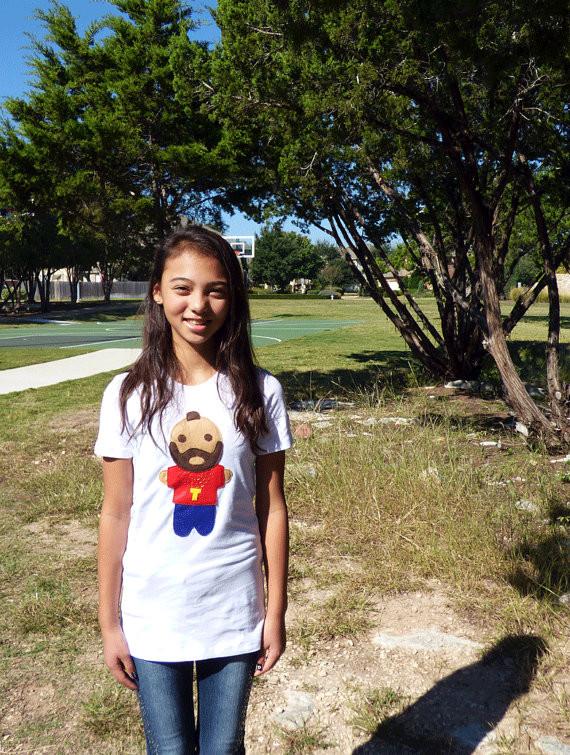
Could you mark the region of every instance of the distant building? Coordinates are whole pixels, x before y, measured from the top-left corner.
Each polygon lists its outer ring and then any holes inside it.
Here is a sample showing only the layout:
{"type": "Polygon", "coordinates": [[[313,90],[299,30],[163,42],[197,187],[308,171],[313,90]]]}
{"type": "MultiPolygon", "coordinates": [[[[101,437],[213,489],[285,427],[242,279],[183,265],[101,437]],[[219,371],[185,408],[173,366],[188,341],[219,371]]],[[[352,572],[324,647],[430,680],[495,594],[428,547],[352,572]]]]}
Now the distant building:
{"type": "Polygon", "coordinates": [[[570,295],[570,273],[561,273],[556,275],[557,279],[559,294],[570,295]]]}

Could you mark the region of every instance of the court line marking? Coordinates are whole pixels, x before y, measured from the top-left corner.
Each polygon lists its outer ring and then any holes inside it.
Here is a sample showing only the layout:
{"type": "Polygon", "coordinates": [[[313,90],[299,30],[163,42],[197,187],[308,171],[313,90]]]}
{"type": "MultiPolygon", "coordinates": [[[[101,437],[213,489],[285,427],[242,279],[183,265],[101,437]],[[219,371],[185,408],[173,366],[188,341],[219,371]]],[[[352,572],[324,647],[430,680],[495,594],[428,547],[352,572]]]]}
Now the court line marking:
{"type": "MultiPolygon", "coordinates": [[[[13,332],[0,334],[0,341],[7,340],[38,339],[52,338],[55,334],[58,337],[69,335],[76,337],[79,335],[76,332],[68,334],[69,333],[63,333],[58,329],[49,331],[43,330],[45,331],[34,333],[26,332],[26,335],[19,335],[13,332]]],[[[80,335],[100,335],[102,330],[98,329],[88,330],[88,329],[79,334],[80,335]]],[[[124,332],[124,329],[118,329],[112,332],[124,332]]]]}
{"type": "Polygon", "coordinates": [[[275,337],[264,336],[253,333],[254,334],[252,334],[254,338],[264,339],[271,340],[279,342],[283,342],[281,341],[283,340],[275,337]]]}
{"type": "Polygon", "coordinates": [[[16,335],[12,333],[11,333],[4,335],[5,334],[0,335],[0,340],[9,340],[16,339],[23,340],[31,338],[36,337],[34,334],[22,335],[16,335]]]}
{"type": "Polygon", "coordinates": [[[119,343],[123,341],[134,340],[140,339],[142,336],[132,336],[119,339],[107,339],[102,341],[94,342],[88,342],[80,344],[67,345],[58,347],[61,349],[65,349],[80,348],[80,347],[97,345],[106,344],[112,344],[119,343]]]}

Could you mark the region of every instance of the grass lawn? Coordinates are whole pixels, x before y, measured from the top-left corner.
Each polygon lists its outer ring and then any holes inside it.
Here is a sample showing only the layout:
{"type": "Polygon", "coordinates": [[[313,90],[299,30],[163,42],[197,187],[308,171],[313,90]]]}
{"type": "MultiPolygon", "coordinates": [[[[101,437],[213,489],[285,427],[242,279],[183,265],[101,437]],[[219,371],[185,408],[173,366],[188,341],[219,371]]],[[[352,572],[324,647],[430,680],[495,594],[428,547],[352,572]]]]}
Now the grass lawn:
{"type": "MultiPolygon", "coordinates": [[[[253,301],[253,317],[319,317],[364,320],[364,324],[259,349],[259,361],[284,381],[290,397],[336,395],[354,403],[322,418],[331,421],[298,440],[288,456],[287,493],[292,520],[289,642],[288,657],[301,667],[310,654],[322,655],[342,639],[365,644],[371,624],[371,605],[379,596],[445,586],[457,611],[479,625],[481,642],[489,644],[510,635],[537,635],[550,647],[532,682],[545,701],[541,714],[543,733],[563,737],[568,728],[568,693],[562,692],[568,658],[562,646],[569,615],[557,598],[569,589],[570,465],[552,463],[541,449],[530,450],[502,424],[509,414],[501,401],[452,396],[442,389],[425,390],[422,371],[409,365],[409,355],[395,331],[370,301],[253,301]],[[516,508],[520,499],[533,502],[530,511],[516,508]],[[388,417],[407,418],[411,423],[394,424],[388,417]],[[488,439],[500,445],[481,446],[488,439]]],[[[92,456],[101,392],[111,376],[105,375],[0,397],[0,506],[0,566],[2,609],[0,616],[0,709],[2,746],[6,752],[142,753],[142,737],[134,696],[115,686],[103,667],[96,621],[96,527],[101,498],[100,462],[92,456]]],[[[547,309],[540,304],[514,334],[513,341],[526,345],[545,339],[547,309]]],[[[524,731],[507,752],[524,752],[524,731]]],[[[566,304],[564,341],[569,342],[570,307],[566,304]]],[[[300,753],[315,749],[308,734],[300,753]]],[[[294,426],[314,420],[293,415],[294,426]]],[[[251,715],[270,716],[261,704],[251,715]]]]}
{"type": "Polygon", "coordinates": [[[86,348],[62,349],[58,347],[24,348],[14,347],[8,348],[0,348],[0,370],[22,367],[66,358],[90,352],[95,349],[86,348]]]}

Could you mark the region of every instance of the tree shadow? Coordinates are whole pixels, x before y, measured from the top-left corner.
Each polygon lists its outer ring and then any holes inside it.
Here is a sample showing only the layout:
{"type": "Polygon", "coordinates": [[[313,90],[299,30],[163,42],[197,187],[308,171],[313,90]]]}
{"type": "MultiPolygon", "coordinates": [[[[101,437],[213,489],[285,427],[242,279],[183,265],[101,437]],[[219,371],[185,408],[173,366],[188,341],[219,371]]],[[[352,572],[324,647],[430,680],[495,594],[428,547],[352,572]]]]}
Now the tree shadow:
{"type": "MultiPolygon", "coordinates": [[[[548,313],[547,313],[543,315],[529,314],[525,314],[524,319],[524,323],[544,323],[546,328],[548,324],[548,313]]],[[[570,328],[570,316],[560,315],[560,326],[561,330],[566,328],[570,328]]]]}
{"type": "MultiPolygon", "coordinates": [[[[541,385],[546,385],[546,343],[541,341],[511,341],[508,346],[514,363],[521,377],[524,381],[541,385]]],[[[564,381],[570,381],[570,343],[561,343],[559,350],[559,360],[561,376],[564,381]]]]}
{"type": "Polygon", "coordinates": [[[366,350],[359,352],[354,352],[347,355],[348,358],[360,364],[367,364],[372,363],[381,366],[388,362],[394,367],[413,369],[415,372],[420,373],[427,378],[430,375],[420,362],[408,351],[401,350],[397,351],[393,350],[366,350]]]}
{"type": "Polygon", "coordinates": [[[382,721],[369,741],[353,750],[353,755],[425,755],[442,755],[446,753],[458,755],[470,755],[501,720],[512,703],[529,690],[540,660],[548,648],[542,637],[531,635],[512,635],[501,640],[482,656],[480,660],[458,670],[443,679],[403,711],[382,721]]]}
{"type": "Polygon", "coordinates": [[[402,392],[404,388],[418,383],[421,366],[411,368],[412,357],[404,351],[386,351],[378,353],[374,360],[362,359],[360,368],[339,368],[328,371],[322,371],[317,369],[300,371],[288,370],[277,371],[276,375],[283,385],[289,400],[307,399],[315,399],[333,396],[338,397],[348,397],[357,393],[365,393],[373,395],[379,392],[388,392],[395,395],[402,392]]]}
{"type": "MultiPolygon", "coordinates": [[[[550,534],[542,536],[534,542],[526,540],[513,548],[511,554],[519,564],[507,577],[508,582],[524,596],[529,596],[539,600],[557,604],[559,596],[570,591],[570,557],[569,538],[561,531],[555,531],[550,534]]],[[[562,506],[550,517],[554,524],[564,518],[570,518],[570,508],[562,506]]]]}
{"type": "Polygon", "coordinates": [[[0,315],[0,324],[32,324],[40,326],[63,320],[70,320],[88,322],[99,322],[120,320],[137,315],[142,317],[144,310],[144,301],[138,300],[130,301],[113,301],[109,303],[101,301],[83,301],[78,303],[64,302],[56,302],[46,314],[40,312],[0,315]]]}
{"type": "MultiPolygon", "coordinates": [[[[271,315],[271,319],[290,318],[313,318],[316,316],[312,313],[280,313],[271,315]]],[[[262,319],[268,319],[266,318],[259,318],[262,319]]]]}
{"type": "MultiPolygon", "coordinates": [[[[417,424],[428,427],[435,427],[444,424],[451,429],[463,432],[486,432],[509,431],[513,429],[513,418],[506,414],[486,414],[473,412],[465,416],[457,415],[449,416],[433,412],[424,412],[416,418],[417,424]]],[[[461,400],[465,397],[459,396],[451,396],[445,400],[452,402],[455,398],[461,400]]]]}

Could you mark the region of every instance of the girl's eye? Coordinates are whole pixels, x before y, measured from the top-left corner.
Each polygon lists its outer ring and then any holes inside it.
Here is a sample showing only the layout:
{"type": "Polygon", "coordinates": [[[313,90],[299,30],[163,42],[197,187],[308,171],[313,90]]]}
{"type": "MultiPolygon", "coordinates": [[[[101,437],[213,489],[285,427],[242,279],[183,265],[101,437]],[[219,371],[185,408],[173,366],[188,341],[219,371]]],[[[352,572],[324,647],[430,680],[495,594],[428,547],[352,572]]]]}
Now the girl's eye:
{"type": "Polygon", "coordinates": [[[226,293],[225,289],[214,289],[210,292],[214,297],[219,298],[224,298],[226,297],[226,293]]]}

